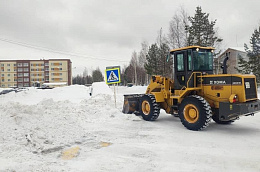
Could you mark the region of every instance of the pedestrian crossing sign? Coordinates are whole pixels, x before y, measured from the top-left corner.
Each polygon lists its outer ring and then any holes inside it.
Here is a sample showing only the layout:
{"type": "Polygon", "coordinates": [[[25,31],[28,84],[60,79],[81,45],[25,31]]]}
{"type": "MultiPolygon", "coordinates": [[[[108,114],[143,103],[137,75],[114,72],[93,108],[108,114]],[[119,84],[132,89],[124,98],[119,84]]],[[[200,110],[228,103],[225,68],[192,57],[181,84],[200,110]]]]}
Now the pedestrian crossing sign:
{"type": "Polygon", "coordinates": [[[112,68],[110,69],[106,69],[105,73],[106,75],[106,82],[107,84],[111,84],[120,83],[121,82],[120,73],[120,68],[112,68]]]}

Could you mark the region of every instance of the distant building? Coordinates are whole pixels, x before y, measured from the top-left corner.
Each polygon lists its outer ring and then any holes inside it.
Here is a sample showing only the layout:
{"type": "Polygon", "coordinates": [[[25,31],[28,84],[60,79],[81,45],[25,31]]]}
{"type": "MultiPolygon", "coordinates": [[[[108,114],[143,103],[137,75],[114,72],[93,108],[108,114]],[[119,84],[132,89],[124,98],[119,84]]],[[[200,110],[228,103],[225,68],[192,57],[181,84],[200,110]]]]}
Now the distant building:
{"type": "Polygon", "coordinates": [[[0,60],[0,68],[1,66],[0,75],[1,76],[0,83],[0,87],[4,88],[13,87],[21,87],[40,86],[44,83],[63,83],[66,85],[72,85],[72,78],[71,63],[70,59],[52,59],[48,60],[42,59],[44,60],[0,60]]]}
{"type": "Polygon", "coordinates": [[[222,74],[223,71],[221,67],[222,66],[227,53],[229,54],[229,58],[227,62],[227,73],[230,74],[238,74],[238,72],[235,68],[235,67],[239,68],[238,65],[239,67],[238,61],[239,63],[239,57],[241,57],[248,61],[248,57],[246,52],[245,52],[244,48],[240,47],[236,47],[232,48],[229,48],[218,57],[219,58],[214,59],[214,73],[217,74],[222,74]]]}

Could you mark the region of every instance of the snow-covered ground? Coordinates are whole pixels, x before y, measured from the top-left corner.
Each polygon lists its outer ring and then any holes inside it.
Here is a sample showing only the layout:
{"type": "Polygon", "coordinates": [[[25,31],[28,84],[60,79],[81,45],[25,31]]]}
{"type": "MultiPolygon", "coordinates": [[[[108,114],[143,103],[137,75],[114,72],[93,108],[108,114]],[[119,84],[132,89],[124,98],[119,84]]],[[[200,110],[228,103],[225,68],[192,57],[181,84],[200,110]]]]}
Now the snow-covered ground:
{"type": "Polygon", "coordinates": [[[237,171],[247,172],[252,171],[260,172],[260,112],[253,117],[244,117],[230,125],[218,125],[212,121],[206,130],[197,132],[188,130],[182,125],[179,119],[162,111],[157,121],[147,122],[132,114],[125,114],[121,113],[123,102],[123,94],[136,93],[145,93],[145,87],[116,87],[116,106],[114,100],[113,87],[109,88],[105,83],[93,83],[93,97],[89,96],[90,88],[83,86],[71,86],[46,90],[32,88],[18,93],[13,92],[0,96],[0,171],[13,171],[17,172],[30,171],[92,171],[96,172],[107,171],[128,171],[132,172],[143,171],[151,172],[184,171],[237,171]]]}

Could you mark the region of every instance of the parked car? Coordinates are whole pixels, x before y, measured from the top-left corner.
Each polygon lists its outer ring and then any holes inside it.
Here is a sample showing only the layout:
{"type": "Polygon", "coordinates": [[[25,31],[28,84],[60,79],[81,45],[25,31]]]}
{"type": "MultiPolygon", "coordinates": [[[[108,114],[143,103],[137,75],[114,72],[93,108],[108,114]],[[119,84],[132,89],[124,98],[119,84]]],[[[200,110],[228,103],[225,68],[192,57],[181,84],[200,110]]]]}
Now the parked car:
{"type": "Polygon", "coordinates": [[[8,92],[16,91],[13,89],[4,89],[6,90],[2,90],[0,93],[0,95],[10,93],[8,92]]]}

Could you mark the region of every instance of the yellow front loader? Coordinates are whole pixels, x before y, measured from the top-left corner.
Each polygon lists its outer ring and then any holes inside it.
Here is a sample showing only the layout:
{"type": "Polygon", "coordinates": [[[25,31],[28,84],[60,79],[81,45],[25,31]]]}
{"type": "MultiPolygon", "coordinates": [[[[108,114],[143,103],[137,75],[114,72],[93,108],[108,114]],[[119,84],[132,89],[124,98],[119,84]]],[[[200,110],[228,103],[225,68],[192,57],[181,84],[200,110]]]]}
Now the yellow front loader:
{"type": "Polygon", "coordinates": [[[151,81],[147,88],[146,92],[143,94],[124,95],[124,100],[123,113],[134,113],[141,116],[145,121],[154,121],[159,117],[160,109],[164,109],[168,114],[172,114],[179,117],[183,125],[190,130],[201,130],[207,127],[212,119],[217,123],[222,124],[229,124],[233,122],[241,116],[245,116],[252,115],[260,110],[260,100],[258,100],[257,93],[256,77],[253,75],[226,74],[226,63],[228,56],[224,62],[223,74],[217,75],[213,74],[213,54],[214,48],[210,47],[191,46],[178,49],[171,50],[170,53],[173,59],[174,75],[174,79],[156,75],[152,77],[151,81]]]}

